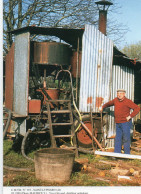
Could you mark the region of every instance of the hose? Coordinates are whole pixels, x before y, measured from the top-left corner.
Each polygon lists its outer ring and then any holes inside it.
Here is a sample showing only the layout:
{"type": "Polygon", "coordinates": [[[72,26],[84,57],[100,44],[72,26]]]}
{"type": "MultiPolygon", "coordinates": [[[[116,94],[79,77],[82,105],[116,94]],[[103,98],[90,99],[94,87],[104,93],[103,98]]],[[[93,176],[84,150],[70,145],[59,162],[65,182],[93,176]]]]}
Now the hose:
{"type": "MultiPolygon", "coordinates": [[[[68,73],[70,77],[71,85],[71,87],[72,99],[74,107],[77,112],[79,116],[80,121],[82,121],[82,117],[77,107],[74,99],[73,88],[72,78],[71,74],[69,70],[62,70],[64,69],[61,70],[57,73],[56,78],[58,77],[59,73],[63,71],[68,73]]],[[[80,122],[76,130],[75,129],[75,134],[77,132],[81,125],[81,124],[80,122]]],[[[71,145],[73,145],[72,138],[71,136],[71,145]]]]}
{"type": "Polygon", "coordinates": [[[33,162],[35,161],[33,159],[28,157],[27,155],[26,157],[25,150],[25,146],[26,140],[28,136],[31,131],[30,128],[26,133],[22,141],[21,150],[21,152],[24,158],[25,157],[27,159],[32,161],[33,162]]]}
{"type": "MultiPolygon", "coordinates": [[[[9,115],[8,118],[5,128],[3,132],[3,139],[4,139],[8,129],[11,119],[12,115],[11,110],[10,110],[6,108],[3,109],[7,112],[8,112],[9,115]]],[[[7,170],[16,171],[22,171],[20,172],[25,171],[23,172],[28,171],[32,170],[30,169],[32,168],[22,168],[12,167],[5,165],[3,165],[3,168],[7,170]]]]}
{"type": "Polygon", "coordinates": [[[92,150],[90,150],[92,151],[88,150],[82,148],[78,148],[78,151],[83,153],[90,154],[94,154],[94,151],[92,150]]]}
{"type": "Polygon", "coordinates": [[[4,165],[3,164],[4,169],[14,171],[21,171],[22,172],[31,171],[31,169],[29,168],[19,168],[11,167],[4,165]]]}

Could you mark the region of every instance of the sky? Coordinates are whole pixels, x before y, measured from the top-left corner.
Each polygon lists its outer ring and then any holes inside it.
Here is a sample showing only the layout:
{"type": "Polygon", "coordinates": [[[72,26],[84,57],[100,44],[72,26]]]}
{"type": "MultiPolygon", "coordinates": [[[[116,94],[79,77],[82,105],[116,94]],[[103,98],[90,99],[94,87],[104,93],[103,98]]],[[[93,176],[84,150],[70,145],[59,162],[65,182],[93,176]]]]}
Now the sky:
{"type": "MultiPolygon", "coordinates": [[[[123,47],[123,46],[132,44],[137,43],[140,41],[141,41],[141,0],[116,0],[116,1],[121,7],[120,12],[122,13],[120,14],[116,15],[116,19],[121,23],[125,24],[129,29],[125,37],[125,41],[122,42],[120,46],[123,47]]],[[[112,9],[112,6],[109,8],[112,9]]]]}

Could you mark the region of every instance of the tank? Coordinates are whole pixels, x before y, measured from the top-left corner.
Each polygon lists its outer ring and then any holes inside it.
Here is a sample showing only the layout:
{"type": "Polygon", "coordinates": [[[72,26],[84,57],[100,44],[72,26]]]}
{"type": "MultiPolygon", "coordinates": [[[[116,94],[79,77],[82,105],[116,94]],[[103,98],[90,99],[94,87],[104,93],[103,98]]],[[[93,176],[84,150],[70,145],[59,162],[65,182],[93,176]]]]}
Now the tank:
{"type": "Polygon", "coordinates": [[[54,182],[64,182],[69,180],[72,172],[74,161],[75,155],[73,151],[71,150],[56,148],[45,148],[47,149],[43,149],[36,152],[34,157],[35,165],[35,175],[37,179],[45,181],[54,182]]]}
{"type": "Polygon", "coordinates": [[[70,50],[71,52],[69,45],[61,43],[53,42],[34,42],[33,45],[34,50],[33,55],[33,63],[37,64],[41,64],[58,65],[69,65],[70,63],[70,50]]]}

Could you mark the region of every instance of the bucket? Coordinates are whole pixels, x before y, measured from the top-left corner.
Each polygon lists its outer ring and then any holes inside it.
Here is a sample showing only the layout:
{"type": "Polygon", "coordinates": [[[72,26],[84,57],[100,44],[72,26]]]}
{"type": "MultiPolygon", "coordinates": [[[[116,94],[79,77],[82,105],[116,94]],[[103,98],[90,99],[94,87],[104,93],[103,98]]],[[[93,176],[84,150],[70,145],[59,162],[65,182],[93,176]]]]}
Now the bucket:
{"type": "Polygon", "coordinates": [[[36,152],[34,157],[35,165],[35,175],[37,179],[45,181],[54,182],[64,182],[69,180],[72,171],[75,155],[73,151],[71,150],[56,148],[45,148],[47,149],[43,149],[36,152]]]}
{"type": "Polygon", "coordinates": [[[59,96],[59,90],[55,88],[48,88],[50,89],[45,89],[47,93],[50,97],[52,100],[58,100],[59,96]]]}
{"type": "MultiPolygon", "coordinates": [[[[46,91],[49,96],[52,100],[58,100],[59,98],[59,90],[54,88],[48,88],[50,89],[46,89],[46,91]]],[[[53,107],[54,109],[53,103],[50,103],[52,109],[53,107]]],[[[54,103],[57,105],[58,105],[58,103],[54,103]]]]}
{"type": "MultiPolygon", "coordinates": [[[[43,91],[41,90],[43,89],[37,89],[37,91],[42,93],[44,97],[43,104],[46,105],[46,100],[50,100],[51,99],[52,100],[58,100],[59,98],[59,89],[54,88],[50,88],[48,89],[44,88],[44,90],[48,95],[50,98],[50,99],[47,98],[43,91]]],[[[51,109],[52,108],[54,108],[53,103],[50,102],[51,109]]],[[[58,105],[57,101],[55,104],[58,105]]]]}

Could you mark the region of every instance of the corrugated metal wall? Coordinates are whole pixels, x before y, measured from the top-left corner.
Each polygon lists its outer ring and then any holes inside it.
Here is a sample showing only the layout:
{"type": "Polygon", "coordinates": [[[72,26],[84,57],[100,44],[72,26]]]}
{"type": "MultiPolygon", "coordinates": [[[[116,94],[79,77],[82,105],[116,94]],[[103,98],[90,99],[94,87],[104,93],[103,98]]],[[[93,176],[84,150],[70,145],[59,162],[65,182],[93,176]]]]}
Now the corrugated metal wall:
{"type": "MultiPolygon", "coordinates": [[[[82,56],[80,84],[80,95],[79,108],[80,112],[90,113],[90,106],[92,106],[92,112],[94,113],[99,112],[98,108],[103,104],[116,97],[116,93],[117,89],[122,88],[126,90],[126,97],[134,101],[134,73],[133,69],[121,65],[112,65],[113,57],[113,42],[100,32],[93,26],[89,25],[85,25],[85,31],[83,36],[82,49],[82,56]]],[[[107,147],[114,147],[114,139],[109,138],[115,135],[114,109],[114,107],[110,107],[108,115],[108,130],[105,135],[107,138],[107,147]]]]}
{"type": "Polygon", "coordinates": [[[14,94],[13,105],[13,109],[16,113],[27,116],[28,114],[28,86],[29,68],[29,57],[30,41],[29,39],[30,35],[27,31],[27,33],[23,33],[15,35],[15,43],[14,62],[14,94]]]}
{"type": "MultiPolygon", "coordinates": [[[[112,81],[111,96],[111,100],[115,98],[116,97],[117,89],[122,88],[126,90],[126,97],[134,101],[134,69],[124,66],[113,65],[112,72],[112,81]]],[[[114,107],[110,107],[110,111],[108,115],[108,122],[109,124],[107,133],[107,137],[109,138],[113,136],[115,136],[116,130],[116,128],[114,118],[114,107]]],[[[113,147],[114,145],[114,139],[108,139],[107,144],[108,142],[108,147],[113,147]]]]}
{"type": "Polygon", "coordinates": [[[110,94],[111,74],[113,55],[113,42],[104,35],[93,26],[91,25],[86,25],[85,27],[85,31],[83,36],[82,45],[82,55],[81,72],[80,93],[80,97],[79,108],[80,112],[90,112],[90,106],[92,106],[92,111],[95,112],[99,112],[98,108],[100,107],[103,102],[108,101],[110,98],[110,94]]]}
{"type": "MultiPolygon", "coordinates": [[[[28,32],[26,33],[16,34],[15,37],[15,42],[14,61],[14,89],[13,108],[14,112],[15,112],[18,114],[26,116],[28,115],[28,95],[29,69],[29,63],[30,39],[30,33],[28,32]]],[[[25,135],[26,131],[26,120],[23,120],[23,121],[20,126],[20,134],[25,135]]]]}

